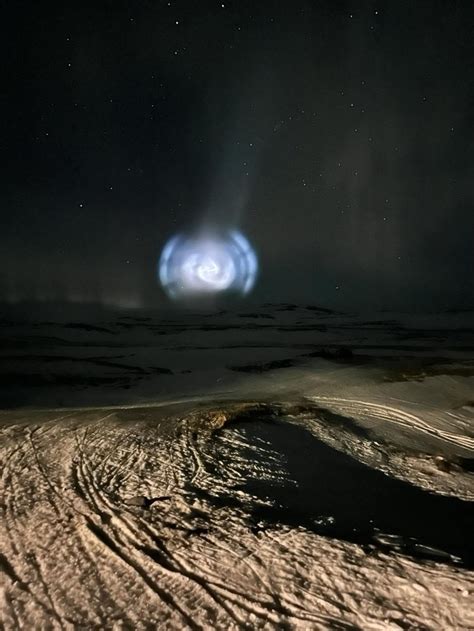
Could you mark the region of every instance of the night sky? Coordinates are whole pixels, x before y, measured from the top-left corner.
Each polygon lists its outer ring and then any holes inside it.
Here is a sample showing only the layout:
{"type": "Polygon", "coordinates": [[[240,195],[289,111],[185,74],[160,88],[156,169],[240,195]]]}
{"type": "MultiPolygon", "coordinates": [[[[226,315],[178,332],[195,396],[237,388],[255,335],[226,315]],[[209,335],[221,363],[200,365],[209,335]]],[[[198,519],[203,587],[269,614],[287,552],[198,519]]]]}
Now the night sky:
{"type": "Polygon", "coordinates": [[[205,224],[239,228],[255,246],[261,271],[250,301],[293,301],[348,308],[450,309],[473,306],[474,166],[474,5],[468,1],[319,2],[284,0],[165,1],[17,2],[2,4],[3,43],[0,270],[0,300],[91,302],[121,307],[156,307],[168,302],[156,279],[156,263],[165,242],[175,233],[205,224]]]}

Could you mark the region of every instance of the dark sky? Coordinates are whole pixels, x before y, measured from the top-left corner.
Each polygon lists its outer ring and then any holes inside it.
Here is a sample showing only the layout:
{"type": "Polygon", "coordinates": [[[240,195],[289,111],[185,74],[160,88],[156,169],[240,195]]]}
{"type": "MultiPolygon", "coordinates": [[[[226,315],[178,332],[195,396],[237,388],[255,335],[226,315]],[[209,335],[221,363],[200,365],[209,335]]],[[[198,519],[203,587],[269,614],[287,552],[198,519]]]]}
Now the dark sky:
{"type": "Polygon", "coordinates": [[[1,188],[0,291],[2,300],[90,301],[122,306],[155,306],[167,302],[156,280],[156,260],[170,235],[208,221],[240,228],[257,249],[261,271],[252,299],[260,301],[302,301],[329,306],[439,309],[473,306],[474,166],[474,9],[471,1],[312,2],[296,0],[153,1],[17,2],[2,3],[3,45],[1,188]]]}

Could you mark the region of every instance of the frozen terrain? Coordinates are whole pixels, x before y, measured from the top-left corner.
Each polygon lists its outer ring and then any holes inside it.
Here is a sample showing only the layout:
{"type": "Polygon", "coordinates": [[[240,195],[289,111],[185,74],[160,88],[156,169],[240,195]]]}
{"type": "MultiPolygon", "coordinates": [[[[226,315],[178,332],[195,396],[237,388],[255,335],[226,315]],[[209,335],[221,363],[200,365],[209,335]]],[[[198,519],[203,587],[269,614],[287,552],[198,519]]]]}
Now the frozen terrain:
{"type": "Polygon", "coordinates": [[[2,623],[5,628],[320,629],[474,629],[474,465],[474,333],[472,313],[419,316],[379,313],[362,317],[288,305],[268,305],[257,310],[231,314],[182,314],[159,318],[154,314],[101,315],[85,320],[58,318],[34,322],[12,317],[1,322],[0,397],[1,512],[0,554],[2,623]]]}

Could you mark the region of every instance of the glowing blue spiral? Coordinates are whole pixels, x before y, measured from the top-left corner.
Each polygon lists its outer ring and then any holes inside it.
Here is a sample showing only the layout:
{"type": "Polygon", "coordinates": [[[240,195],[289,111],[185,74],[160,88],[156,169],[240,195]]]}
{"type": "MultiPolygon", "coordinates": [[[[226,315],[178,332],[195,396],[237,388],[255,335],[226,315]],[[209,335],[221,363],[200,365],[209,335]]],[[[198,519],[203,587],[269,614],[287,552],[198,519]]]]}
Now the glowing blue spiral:
{"type": "Polygon", "coordinates": [[[159,279],[166,293],[173,299],[191,295],[210,294],[226,291],[232,291],[247,294],[254,285],[258,269],[257,258],[250,244],[242,234],[236,231],[230,231],[224,234],[209,236],[193,236],[178,235],[169,240],[163,250],[159,261],[158,270],[159,279]]]}

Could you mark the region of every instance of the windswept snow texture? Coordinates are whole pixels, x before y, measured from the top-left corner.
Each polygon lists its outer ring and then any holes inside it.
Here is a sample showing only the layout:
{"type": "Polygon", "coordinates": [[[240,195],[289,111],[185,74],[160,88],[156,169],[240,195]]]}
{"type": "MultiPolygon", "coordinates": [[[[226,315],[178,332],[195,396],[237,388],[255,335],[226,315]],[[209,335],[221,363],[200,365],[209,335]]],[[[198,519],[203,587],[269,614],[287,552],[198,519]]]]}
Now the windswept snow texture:
{"type": "Polygon", "coordinates": [[[0,416],[1,500],[0,565],[1,624],[6,628],[315,629],[473,629],[474,580],[474,423],[473,333],[468,314],[451,314],[439,319],[401,316],[358,318],[286,304],[240,314],[189,315],[186,321],[156,319],[152,314],[85,321],[3,322],[1,374],[5,385],[0,416]]]}

